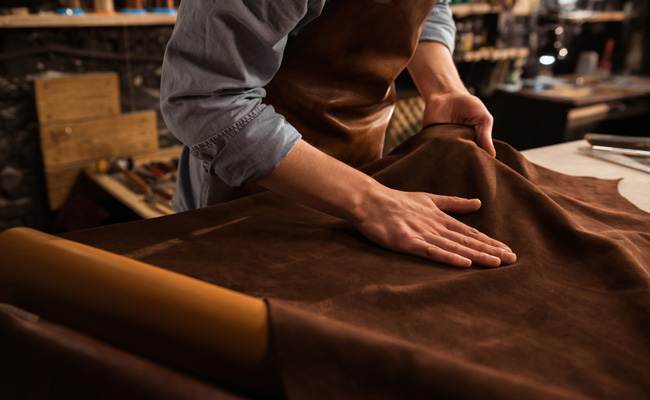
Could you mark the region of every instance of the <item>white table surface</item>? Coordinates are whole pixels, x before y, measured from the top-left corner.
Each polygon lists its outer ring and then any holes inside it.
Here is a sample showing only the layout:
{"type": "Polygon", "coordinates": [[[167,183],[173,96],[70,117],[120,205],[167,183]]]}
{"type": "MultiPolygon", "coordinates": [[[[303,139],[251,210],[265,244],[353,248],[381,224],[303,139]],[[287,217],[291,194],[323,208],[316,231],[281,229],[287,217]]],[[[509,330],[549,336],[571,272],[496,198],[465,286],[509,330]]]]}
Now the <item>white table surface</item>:
{"type": "Polygon", "coordinates": [[[521,152],[529,161],[555,171],[574,176],[586,176],[607,179],[616,179],[623,178],[618,187],[620,194],[644,211],[650,212],[650,173],[645,172],[596,158],[577,151],[581,147],[589,147],[589,143],[584,140],[579,140],[527,150],[521,152]]]}

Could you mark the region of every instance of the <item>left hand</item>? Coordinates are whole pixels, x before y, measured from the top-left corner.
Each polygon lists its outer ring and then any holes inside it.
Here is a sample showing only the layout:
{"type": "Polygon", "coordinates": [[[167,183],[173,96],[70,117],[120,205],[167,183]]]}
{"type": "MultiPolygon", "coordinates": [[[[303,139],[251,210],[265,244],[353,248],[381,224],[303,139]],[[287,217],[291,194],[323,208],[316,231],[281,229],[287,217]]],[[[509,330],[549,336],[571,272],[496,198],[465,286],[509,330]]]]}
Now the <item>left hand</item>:
{"type": "Polygon", "coordinates": [[[475,131],[477,144],[493,157],[497,156],[492,140],[492,131],[494,119],[480,99],[465,91],[454,91],[434,95],[425,98],[425,106],[422,123],[423,127],[430,124],[441,123],[453,123],[465,125],[473,127],[475,131]]]}

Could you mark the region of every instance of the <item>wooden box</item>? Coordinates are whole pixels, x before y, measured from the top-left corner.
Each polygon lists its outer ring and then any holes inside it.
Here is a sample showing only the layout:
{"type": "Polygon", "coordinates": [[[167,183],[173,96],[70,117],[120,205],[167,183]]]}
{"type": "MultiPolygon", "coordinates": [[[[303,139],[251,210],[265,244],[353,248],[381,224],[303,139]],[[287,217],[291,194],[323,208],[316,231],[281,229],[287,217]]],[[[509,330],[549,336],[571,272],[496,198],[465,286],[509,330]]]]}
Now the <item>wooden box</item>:
{"type": "Polygon", "coordinates": [[[49,167],[45,167],[45,174],[49,205],[51,210],[58,210],[64,203],[77,180],[80,173],[84,171],[91,173],[96,169],[96,163],[82,163],[78,164],[49,167]]]}
{"type": "Polygon", "coordinates": [[[40,131],[43,160],[46,167],[86,161],[92,161],[103,158],[121,156],[158,149],[158,138],[156,112],[151,110],[123,114],[89,120],[71,121],[53,124],[41,125],[40,131]]]}
{"type": "Polygon", "coordinates": [[[39,121],[41,124],[106,116],[120,114],[120,100],[118,73],[90,73],[81,75],[74,75],[58,78],[44,78],[35,80],[34,87],[39,121]]]}

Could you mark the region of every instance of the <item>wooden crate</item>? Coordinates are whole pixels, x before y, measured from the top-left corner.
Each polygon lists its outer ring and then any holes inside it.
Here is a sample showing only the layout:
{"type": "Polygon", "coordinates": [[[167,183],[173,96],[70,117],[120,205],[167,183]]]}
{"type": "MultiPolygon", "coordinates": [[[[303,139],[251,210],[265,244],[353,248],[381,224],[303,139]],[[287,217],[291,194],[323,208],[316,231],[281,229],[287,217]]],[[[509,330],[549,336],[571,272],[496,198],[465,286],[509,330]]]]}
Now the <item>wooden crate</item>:
{"type": "Polygon", "coordinates": [[[51,210],[58,210],[63,204],[67,198],[79,175],[83,171],[90,173],[96,170],[96,165],[93,161],[92,163],[86,163],[49,167],[45,167],[45,173],[49,205],[51,210]]]}
{"type": "Polygon", "coordinates": [[[34,87],[39,121],[41,124],[114,115],[120,114],[120,99],[118,73],[88,73],[90,74],[75,75],[58,78],[44,78],[35,80],[34,87]]]}
{"type": "Polygon", "coordinates": [[[142,111],[88,120],[70,121],[53,124],[41,125],[40,131],[43,160],[46,167],[96,160],[101,158],[121,156],[158,149],[158,143],[157,120],[155,111],[142,111]]]}

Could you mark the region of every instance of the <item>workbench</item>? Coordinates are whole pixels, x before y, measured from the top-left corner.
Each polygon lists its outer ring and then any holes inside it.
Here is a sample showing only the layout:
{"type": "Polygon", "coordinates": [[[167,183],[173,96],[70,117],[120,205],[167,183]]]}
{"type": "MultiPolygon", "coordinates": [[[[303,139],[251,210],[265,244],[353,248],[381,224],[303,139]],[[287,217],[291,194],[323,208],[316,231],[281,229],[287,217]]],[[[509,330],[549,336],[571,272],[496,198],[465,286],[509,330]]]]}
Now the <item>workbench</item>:
{"type": "Polygon", "coordinates": [[[523,155],[530,161],[536,164],[564,174],[575,176],[586,176],[604,179],[621,179],[618,189],[622,196],[646,212],[650,212],[650,174],[642,171],[592,157],[577,150],[582,147],[589,147],[589,143],[585,139],[568,142],[522,151],[523,155]]]}

